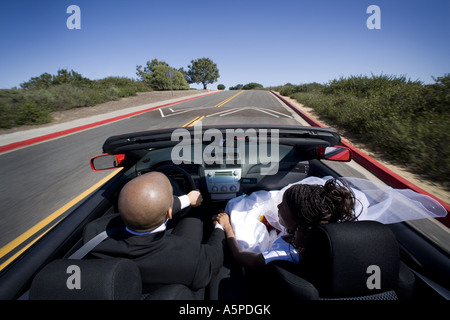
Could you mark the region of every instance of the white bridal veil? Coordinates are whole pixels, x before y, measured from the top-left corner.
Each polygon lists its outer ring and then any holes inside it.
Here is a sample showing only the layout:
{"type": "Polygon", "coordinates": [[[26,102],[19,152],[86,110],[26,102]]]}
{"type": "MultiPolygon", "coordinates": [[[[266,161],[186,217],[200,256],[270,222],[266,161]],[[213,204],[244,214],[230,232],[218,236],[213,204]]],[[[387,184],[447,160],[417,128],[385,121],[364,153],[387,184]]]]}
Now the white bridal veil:
{"type": "MultiPolygon", "coordinates": [[[[309,177],[289,185],[280,190],[268,191],[257,191],[247,196],[242,196],[231,199],[224,210],[230,215],[232,226],[235,232],[236,238],[242,249],[246,251],[261,252],[270,249],[274,240],[280,235],[285,235],[287,231],[279,224],[277,205],[281,202],[284,191],[294,184],[307,184],[324,185],[326,181],[332,177],[319,178],[315,177],[309,177]],[[263,218],[274,228],[282,232],[278,235],[276,230],[269,231],[262,222],[263,218]]],[[[444,217],[447,213],[446,209],[438,202],[429,196],[417,193],[409,189],[397,189],[360,178],[347,177],[342,179],[346,181],[352,189],[356,198],[355,212],[359,220],[372,220],[387,224],[410,220],[427,218],[444,217]]]]}

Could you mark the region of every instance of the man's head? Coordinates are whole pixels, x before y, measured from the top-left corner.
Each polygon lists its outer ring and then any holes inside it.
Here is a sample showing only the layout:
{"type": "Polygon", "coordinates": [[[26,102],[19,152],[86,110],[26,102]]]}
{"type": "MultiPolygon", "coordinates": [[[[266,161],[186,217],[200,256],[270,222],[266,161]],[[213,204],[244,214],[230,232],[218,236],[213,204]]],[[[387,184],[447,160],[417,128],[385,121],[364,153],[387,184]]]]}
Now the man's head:
{"type": "Polygon", "coordinates": [[[118,203],[118,208],[122,218],[128,228],[138,232],[144,232],[152,230],[164,223],[167,218],[171,219],[172,213],[172,206],[173,202],[172,187],[169,180],[164,174],[157,172],[152,172],[137,177],[127,183],[120,192],[118,203]]]}

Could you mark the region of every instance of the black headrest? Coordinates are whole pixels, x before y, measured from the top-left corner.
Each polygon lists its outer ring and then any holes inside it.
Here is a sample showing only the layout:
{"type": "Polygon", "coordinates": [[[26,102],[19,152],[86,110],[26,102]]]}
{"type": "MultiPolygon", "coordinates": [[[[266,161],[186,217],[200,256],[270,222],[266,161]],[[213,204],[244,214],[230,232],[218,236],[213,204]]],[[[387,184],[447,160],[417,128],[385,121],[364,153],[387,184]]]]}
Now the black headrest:
{"type": "Polygon", "coordinates": [[[307,252],[305,252],[303,260],[310,280],[318,288],[321,297],[350,297],[370,295],[388,291],[394,289],[398,280],[400,258],[398,244],[391,230],[383,224],[373,221],[361,221],[359,222],[351,222],[326,224],[316,228],[312,232],[307,252]]]}
{"type": "Polygon", "coordinates": [[[29,294],[29,298],[33,300],[127,300],[134,299],[139,300],[141,296],[142,286],[140,271],[135,263],[130,260],[124,259],[103,259],[81,260],[62,259],[53,261],[46,266],[37,274],[32,283],[29,294]]]}

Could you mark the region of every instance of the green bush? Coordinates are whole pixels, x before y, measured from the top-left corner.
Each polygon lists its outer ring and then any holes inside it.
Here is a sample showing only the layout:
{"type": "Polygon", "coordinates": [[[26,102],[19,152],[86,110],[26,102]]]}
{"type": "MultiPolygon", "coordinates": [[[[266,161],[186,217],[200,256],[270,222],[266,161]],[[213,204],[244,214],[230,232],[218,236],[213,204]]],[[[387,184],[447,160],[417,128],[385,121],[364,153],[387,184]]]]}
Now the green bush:
{"type": "Polygon", "coordinates": [[[37,124],[41,124],[50,122],[52,118],[48,109],[40,107],[33,103],[25,103],[18,108],[17,113],[16,123],[19,125],[37,124]]]}
{"type": "Polygon", "coordinates": [[[402,76],[400,77],[383,75],[379,76],[354,76],[331,81],[325,85],[311,84],[298,86],[290,84],[273,88],[283,95],[287,95],[312,108],[331,123],[339,128],[343,128],[361,142],[374,149],[383,153],[391,159],[408,167],[412,170],[448,185],[448,176],[450,172],[450,147],[448,143],[450,136],[450,74],[435,79],[435,84],[425,85],[418,81],[411,81],[402,76]]]}
{"type": "Polygon", "coordinates": [[[147,81],[152,88],[156,90],[188,90],[189,86],[185,78],[181,72],[174,69],[168,66],[160,65],[156,65],[153,69],[152,73],[148,77],[147,81]],[[166,74],[170,68],[174,74],[171,80],[166,74]]]}
{"type": "Polygon", "coordinates": [[[141,65],[137,65],[136,69],[136,73],[139,77],[142,82],[147,84],[150,87],[155,90],[188,90],[189,86],[186,80],[186,73],[183,68],[177,70],[169,66],[166,62],[154,59],[151,61],[147,61],[146,66],[143,70],[141,65]],[[170,69],[173,73],[173,76],[171,80],[167,75],[167,73],[170,69]]]}
{"type": "Polygon", "coordinates": [[[94,83],[93,88],[100,90],[107,89],[113,87],[118,88],[118,96],[121,97],[135,96],[137,92],[145,92],[151,90],[147,85],[140,81],[136,81],[132,79],[123,77],[108,77],[103,79],[98,80],[94,83]]]}
{"type": "Polygon", "coordinates": [[[270,87],[269,89],[279,92],[281,95],[286,96],[290,96],[296,93],[303,92],[303,93],[310,92],[318,92],[322,90],[324,86],[320,84],[313,82],[315,83],[306,84],[296,85],[289,83],[286,84],[282,86],[270,87]]]}
{"type": "Polygon", "coordinates": [[[241,90],[243,88],[243,84],[236,84],[238,85],[229,87],[229,90],[241,90]]]}
{"type": "Polygon", "coordinates": [[[38,77],[33,77],[27,82],[22,83],[21,86],[24,89],[37,89],[48,88],[51,86],[63,84],[71,84],[77,86],[89,86],[93,82],[89,79],[84,77],[80,74],[72,70],[70,72],[66,69],[61,69],[57,71],[57,75],[51,75],[47,73],[42,74],[38,77]]]}
{"type": "Polygon", "coordinates": [[[262,84],[252,82],[252,83],[245,84],[242,88],[242,89],[246,90],[259,89],[263,89],[263,85],[260,85],[262,84]]]}
{"type": "Polygon", "coordinates": [[[21,85],[21,89],[4,89],[0,90],[0,128],[9,128],[26,124],[39,124],[51,121],[50,113],[54,111],[66,110],[79,107],[93,106],[100,103],[134,95],[138,92],[143,92],[152,90],[149,86],[142,82],[127,78],[117,77],[110,77],[96,81],[90,80],[73,71],[69,71],[63,69],[58,71],[57,75],[52,75],[45,73],[38,77],[34,77],[21,85]]]}

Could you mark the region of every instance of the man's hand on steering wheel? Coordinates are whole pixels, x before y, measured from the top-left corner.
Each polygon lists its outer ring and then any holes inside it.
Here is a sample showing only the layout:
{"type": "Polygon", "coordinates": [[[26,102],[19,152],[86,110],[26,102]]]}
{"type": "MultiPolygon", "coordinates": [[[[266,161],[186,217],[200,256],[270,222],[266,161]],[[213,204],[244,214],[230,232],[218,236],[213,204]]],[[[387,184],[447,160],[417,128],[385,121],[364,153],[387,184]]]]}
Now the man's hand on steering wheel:
{"type": "Polygon", "coordinates": [[[197,190],[192,190],[187,194],[191,206],[194,207],[200,206],[203,200],[201,193],[197,190]]]}

